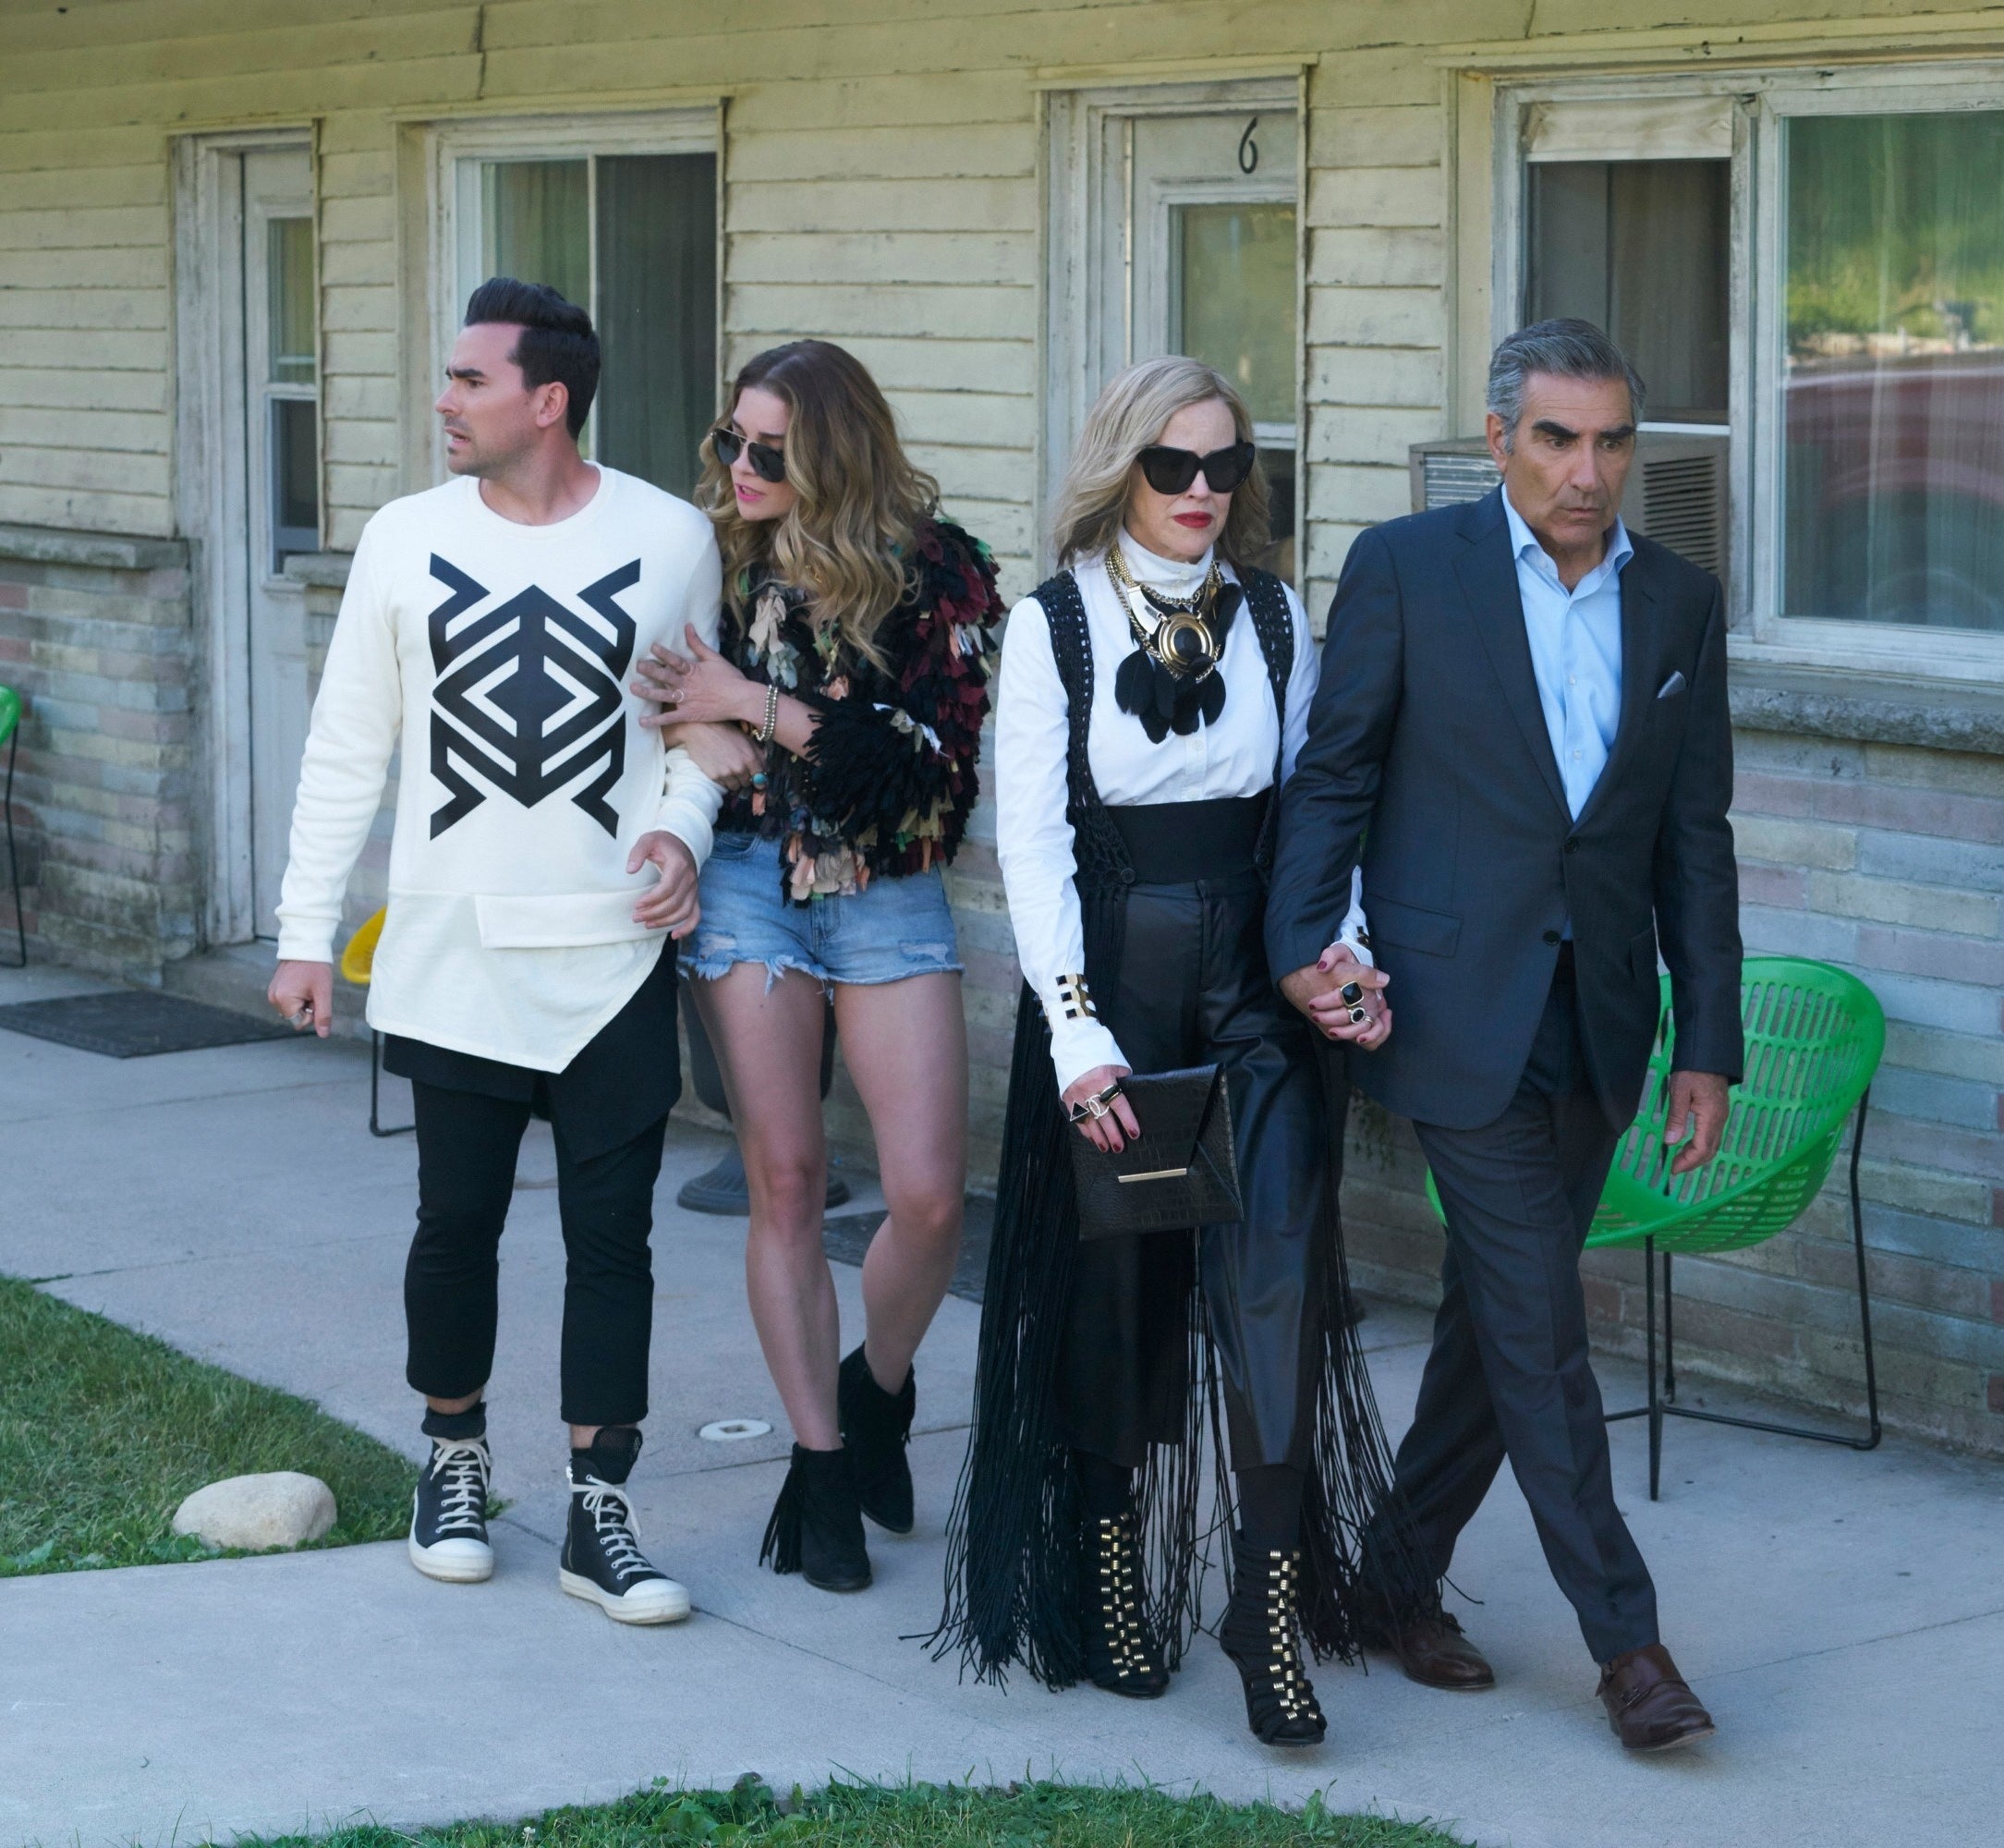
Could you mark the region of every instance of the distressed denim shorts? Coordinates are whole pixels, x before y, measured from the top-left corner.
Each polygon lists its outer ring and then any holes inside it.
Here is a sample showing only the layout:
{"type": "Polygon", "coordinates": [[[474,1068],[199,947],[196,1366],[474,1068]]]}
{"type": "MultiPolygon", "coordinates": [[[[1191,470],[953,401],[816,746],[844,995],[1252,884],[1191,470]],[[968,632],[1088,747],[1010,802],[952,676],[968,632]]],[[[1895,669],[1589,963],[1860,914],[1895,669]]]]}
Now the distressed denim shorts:
{"type": "Polygon", "coordinates": [[[922,974],[961,972],[954,924],[939,869],[904,877],[876,877],[858,894],[824,895],[801,907],[783,897],[779,841],[738,833],[719,833],[699,881],[700,921],[681,952],[683,970],[707,980],[720,978],[735,963],[763,963],[769,984],[786,969],[801,970],[823,984],[879,985],[922,974]]]}

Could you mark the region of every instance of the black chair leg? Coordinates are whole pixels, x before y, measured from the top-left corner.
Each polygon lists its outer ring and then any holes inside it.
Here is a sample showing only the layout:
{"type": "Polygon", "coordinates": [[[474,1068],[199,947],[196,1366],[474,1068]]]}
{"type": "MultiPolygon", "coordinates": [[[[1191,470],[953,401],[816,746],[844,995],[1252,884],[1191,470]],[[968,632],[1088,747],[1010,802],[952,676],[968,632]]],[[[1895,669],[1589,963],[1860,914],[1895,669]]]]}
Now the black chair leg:
{"type": "Polygon", "coordinates": [[[1649,1497],[1652,1502],[1658,1500],[1664,1412],[1666,1408],[1659,1392],[1657,1361],[1655,1266],[1654,1238],[1645,1240],[1646,1301],[1648,1393],[1649,1497]]]}
{"type": "Polygon", "coordinates": [[[1676,1392],[1674,1363],[1673,1295],[1672,1283],[1672,1253],[1667,1248],[1661,1255],[1663,1294],[1664,1297],[1663,1396],[1666,1402],[1674,1402],[1676,1392]]]}
{"type": "Polygon", "coordinates": [[[1675,1403],[1671,1334],[1672,1318],[1670,1253],[1664,1253],[1664,1371],[1659,1393],[1656,1362],[1654,1240],[1646,1240],[1646,1304],[1649,1318],[1648,1352],[1650,1377],[1646,1404],[1605,1414],[1607,1423],[1643,1416],[1650,1418],[1650,1499],[1658,1499],[1661,1420],[1671,1416],[1842,1446],[1862,1452],[1876,1449],[1883,1436],[1876,1383],[1876,1361],[1870,1315],[1868,1273],[1859,1178],[1863,1135],[1869,1101],[1868,1086],[1858,1102],[1849,1169],[1849,1185],[1868,1414],[1866,1435],[1859,1436],[1724,1414],[1675,1403]]]}
{"type": "Polygon", "coordinates": [[[379,1104],[381,1064],[381,1034],[371,1028],[370,1102],[369,1126],[371,1136],[385,1138],[414,1131],[415,1123],[385,1127],[381,1125],[379,1104]]]}
{"type": "Polygon", "coordinates": [[[25,918],[18,853],[12,818],[12,796],[19,735],[19,724],[18,720],[9,739],[7,768],[4,797],[0,797],[0,810],[4,815],[13,898],[16,914],[18,960],[0,967],[25,967],[28,960],[25,932],[25,918]]]}

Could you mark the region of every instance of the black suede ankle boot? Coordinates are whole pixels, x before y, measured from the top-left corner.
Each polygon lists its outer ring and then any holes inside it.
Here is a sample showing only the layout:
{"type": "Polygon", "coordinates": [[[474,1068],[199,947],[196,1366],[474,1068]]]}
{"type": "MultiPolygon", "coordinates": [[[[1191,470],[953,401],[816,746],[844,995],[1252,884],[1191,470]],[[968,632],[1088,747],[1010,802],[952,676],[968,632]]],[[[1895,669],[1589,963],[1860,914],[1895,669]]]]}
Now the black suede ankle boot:
{"type": "Polygon", "coordinates": [[[781,1574],[801,1573],[811,1585],[828,1591],[849,1592],[868,1587],[871,1578],[851,1455],[847,1450],[814,1451],[794,1445],[791,1465],[775,1504],[762,1544],[759,1561],[781,1574]]]}
{"type": "Polygon", "coordinates": [[[1145,1592],[1135,1518],[1130,1511],[1116,1517],[1086,1517],[1083,1526],[1080,1579],[1080,1626],[1087,1677],[1101,1689],[1132,1698],[1158,1698],[1170,1682],[1163,1654],[1146,1623],[1145,1592]]]}
{"type": "Polygon", "coordinates": [[[838,1406],[841,1435],[853,1458],[856,1488],[862,1512],[886,1530],[900,1535],[911,1533],[914,1524],[913,1485],[906,1452],[916,1407],[916,1372],[908,1368],[904,1384],[896,1393],[885,1392],[871,1373],[860,1344],[841,1364],[838,1385],[838,1406]]]}
{"type": "Polygon", "coordinates": [[[1239,1532],[1233,1536],[1233,1578],[1231,1600],[1219,1633],[1220,1645],[1237,1668],[1244,1685],[1249,1728],[1263,1745],[1303,1747],[1321,1742],[1328,1726],[1302,1664],[1298,1618],[1302,1563],[1300,1550],[1257,1549],[1239,1532]]]}

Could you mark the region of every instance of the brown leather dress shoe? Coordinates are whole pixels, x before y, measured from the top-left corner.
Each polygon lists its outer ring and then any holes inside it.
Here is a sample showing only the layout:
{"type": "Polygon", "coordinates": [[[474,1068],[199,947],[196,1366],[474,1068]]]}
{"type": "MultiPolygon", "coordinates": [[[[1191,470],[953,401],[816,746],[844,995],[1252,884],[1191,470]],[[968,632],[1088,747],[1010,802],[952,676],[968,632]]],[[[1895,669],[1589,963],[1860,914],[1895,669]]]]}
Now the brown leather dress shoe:
{"type": "Polygon", "coordinates": [[[1712,1719],[1680,1674],[1669,1652],[1659,1643],[1627,1652],[1604,1664],[1597,1693],[1609,1714],[1610,1726],[1624,1748],[1637,1751],[1658,1751],[1684,1745],[1710,1736],[1717,1731],[1712,1719]]]}
{"type": "Polygon", "coordinates": [[[1438,1609],[1399,1628],[1389,1628],[1366,1638],[1366,1645],[1394,1654],[1408,1678],[1427,1687],[1449,1691],[1480,1691],[1495,1686],[1494,1670],[1476,1647],[1465,1637],[1456,1618],[1438,1609]]]}

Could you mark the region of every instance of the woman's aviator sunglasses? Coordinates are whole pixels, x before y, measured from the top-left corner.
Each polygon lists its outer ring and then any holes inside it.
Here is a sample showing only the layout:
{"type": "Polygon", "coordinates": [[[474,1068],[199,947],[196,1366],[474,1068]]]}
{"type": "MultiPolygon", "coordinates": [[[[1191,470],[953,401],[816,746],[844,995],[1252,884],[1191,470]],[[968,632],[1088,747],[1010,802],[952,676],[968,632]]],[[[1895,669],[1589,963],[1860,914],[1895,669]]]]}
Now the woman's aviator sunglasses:
{"type": "Polygon", "coordinates": [[[1140,450],[1137,459],[1148,484],[1159,493],[1174,496],[1187,492],[1200,471],[1213,493],[1228,494],[1239,488],[1251,473],[1257,454],[1254,443],[1244,441],[1202,456],[1186,449],[1157,444],[1140,450]]]}
{"type": "Polygon", "coordinates": [[[735,465],[741,451],[747,455],[750,466],[757,475],[769,483],[779,484],[786,480],[785,459],[782,448],[747,439],[732,429],[721,426],[711,432],[713,453],[726,468],[735,465]]]}

